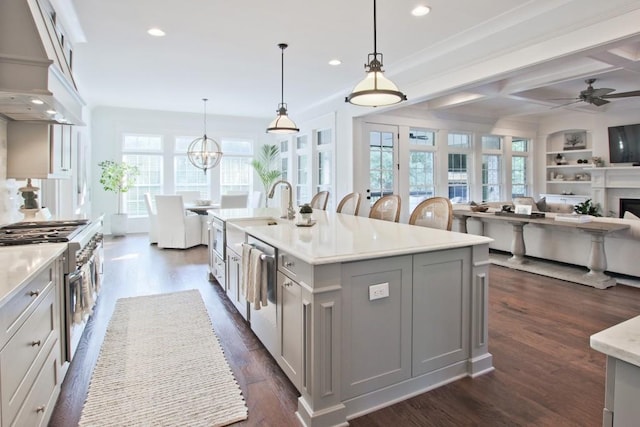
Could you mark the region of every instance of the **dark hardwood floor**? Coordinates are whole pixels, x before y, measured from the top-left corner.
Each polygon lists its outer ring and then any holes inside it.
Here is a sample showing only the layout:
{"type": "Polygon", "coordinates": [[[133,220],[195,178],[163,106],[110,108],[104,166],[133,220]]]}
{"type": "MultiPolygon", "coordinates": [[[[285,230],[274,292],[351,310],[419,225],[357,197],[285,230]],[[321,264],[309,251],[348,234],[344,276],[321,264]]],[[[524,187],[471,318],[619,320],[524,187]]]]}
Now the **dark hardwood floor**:
{"type": "MultiPolygon", "coordinates": [[[[500,267],[492,266],[490,270],[489,348],[494,357],[495,372],[473,379],[463,379],[349,422],[355,426],[600,426],[604,396],[605,356],[589,348],[589,335],[640,314],[640,289],[623,286],[601,290],[500,267]]],[[[236,425],[257,426],[298,426],[294,413],[297,406],[297,392],[247,326],[217,284],[208,282],[206,247],[199,247],[187,250],[162,250],[148,244],[146,235],[130,235],[124,238],[107,239],[105,243],[105,271],[102,291],[95,311],[88,324],[79,349],[66,377],[49,426],[74,426],[78,423],[92,373],[117,298],[190,289],[200,290],[228,360],[241,387],[249,409],[249,419],[236,425]]]]}

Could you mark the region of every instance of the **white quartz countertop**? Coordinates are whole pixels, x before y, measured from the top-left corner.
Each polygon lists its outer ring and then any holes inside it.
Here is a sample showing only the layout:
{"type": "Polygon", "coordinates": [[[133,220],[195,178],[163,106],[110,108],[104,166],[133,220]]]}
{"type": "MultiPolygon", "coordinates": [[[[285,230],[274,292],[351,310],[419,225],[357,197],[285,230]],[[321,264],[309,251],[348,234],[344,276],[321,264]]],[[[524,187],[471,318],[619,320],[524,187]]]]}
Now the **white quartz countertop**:
{"type": "Polygon", "coordinates": [[[219,209],[207,211],[209,216],[215,217],[223,221],[229,221],[241,219],[264,218],[279,218],[281,213],[280,209],[274,208],[239,208],[237,209],[219,209]]]}
{"type": "Polygon", "coordinates": [[[384,221],[326,211],[314,210],[312,217],[317,223],[310,227],[297,227],[294,221],[280,220],[278,225],[247,226],[245,232],[273,246],[286,251],[310,264],[326,264],[442,250],[490,243],[492,239],[485,237],[384,221]]]}
{"type": "Polygon", "coordinates": [[[21,287],[40,273],[48,264],[65,251],[67,247],[67,243],[46,243],[44,244],[39,244],[8,246],[0,247],[0,290],[0,307],[4,306],[4,304],[18,292],[21,287]]]}
{"type": "Polygon", "coordinates": [[[590,337],[590,344],[592,348],[610,356],[640,367],[640,316],[638,316],[611,327],[595,334],[590,337]]]}

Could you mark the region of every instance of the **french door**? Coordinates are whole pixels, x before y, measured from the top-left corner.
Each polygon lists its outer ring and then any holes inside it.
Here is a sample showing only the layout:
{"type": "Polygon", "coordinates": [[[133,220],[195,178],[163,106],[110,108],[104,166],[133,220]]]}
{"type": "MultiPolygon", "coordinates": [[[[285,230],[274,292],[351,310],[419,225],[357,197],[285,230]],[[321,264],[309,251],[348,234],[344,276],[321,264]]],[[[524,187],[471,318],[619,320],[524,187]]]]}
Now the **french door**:
{"type": "Polygon", "coordinates": [[[365,126],[364,136],[368,144],[369,172],[369,178],[368,187],[365,195],[367,208],[370,208],[377,200],[383,196],[391,194],[398,194],[398,127],[386,125],[367,123],[365,126]]]}

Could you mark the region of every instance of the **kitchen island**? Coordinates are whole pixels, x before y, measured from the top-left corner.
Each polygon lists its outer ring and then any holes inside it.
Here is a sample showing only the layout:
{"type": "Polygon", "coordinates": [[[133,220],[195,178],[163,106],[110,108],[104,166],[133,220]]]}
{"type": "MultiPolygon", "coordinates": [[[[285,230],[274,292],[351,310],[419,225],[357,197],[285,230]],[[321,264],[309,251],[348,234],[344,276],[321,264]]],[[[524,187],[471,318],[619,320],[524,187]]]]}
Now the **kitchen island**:
{"type": "Polygon", "coordinates": [[[640,418],[640,316],[638,316],[590,336],[590,344],[592,348],[606,354],[606,375],[605,396],[602,426],[607,427],[620,427],[637,425],[640,418]]]}
{"type": "Polygon", "coordinates": [[[265,345],[300,393],[297,415],[302,424],[308,426],[348,425],[347,420],[375,410],[466,376],[474,377],[493,370],[492,357],[488,350],[487,316],[488,292],[488,238],[315,210],[311,227],[298,227],[294,222],[280,219],[264,223],[247,221],[243,228],[248,240],[276,248],[277,289],[275,345],[265,345]]]}

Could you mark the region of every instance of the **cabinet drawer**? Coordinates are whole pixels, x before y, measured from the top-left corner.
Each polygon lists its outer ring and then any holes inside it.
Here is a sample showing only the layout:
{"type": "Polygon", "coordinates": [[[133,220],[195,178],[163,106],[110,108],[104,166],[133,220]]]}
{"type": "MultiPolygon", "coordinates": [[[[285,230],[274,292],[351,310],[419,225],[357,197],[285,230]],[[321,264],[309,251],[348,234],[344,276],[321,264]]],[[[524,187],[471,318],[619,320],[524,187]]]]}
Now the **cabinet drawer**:
{"type": "Polygon", "coordinates": [[[53,348],[41,368],[33,385],[29,391],[24,403],[19,410],[11,424],[7,423],[2,425],[29,426],[46,426],[54,408],[59,392],[59,385],[61,380],[58,374],[57,366],[59,362],[56,356],[58,354],[53,348]]]}
{"type": "Polygon", "coordinates": [[[39,304],[47,290],[52,287],[52,280],[54,276],[54,271],[52,266],[50,266],[29,283],[22,287],[18,294],[8,301],[0,311],[0,348],[2,348],[13,334],[17,331],[35,307],[39,304]]]}
{"type": "Polygon", "coordinates": [[[289,277],[299,282],[312,283],[312,269],[310,265],[302,261],[298,258],[286,252],[279,250],[278,263],[278,270],[282,272],[289,277]]]}
{"type": "Polygon", "coordinates": [[[6,422],[12,419],[24,400],[41,367],[44,360],[55,345],[59,346],[58,331],[58,317],[56,301],[56,292],[51,287],[43,296],[42,301],[6,345],[0,353],[0,371],[2,375],[0,383],[0,393],[2,397],[2,411],[3,425],[10,425],[6,422]]]}

